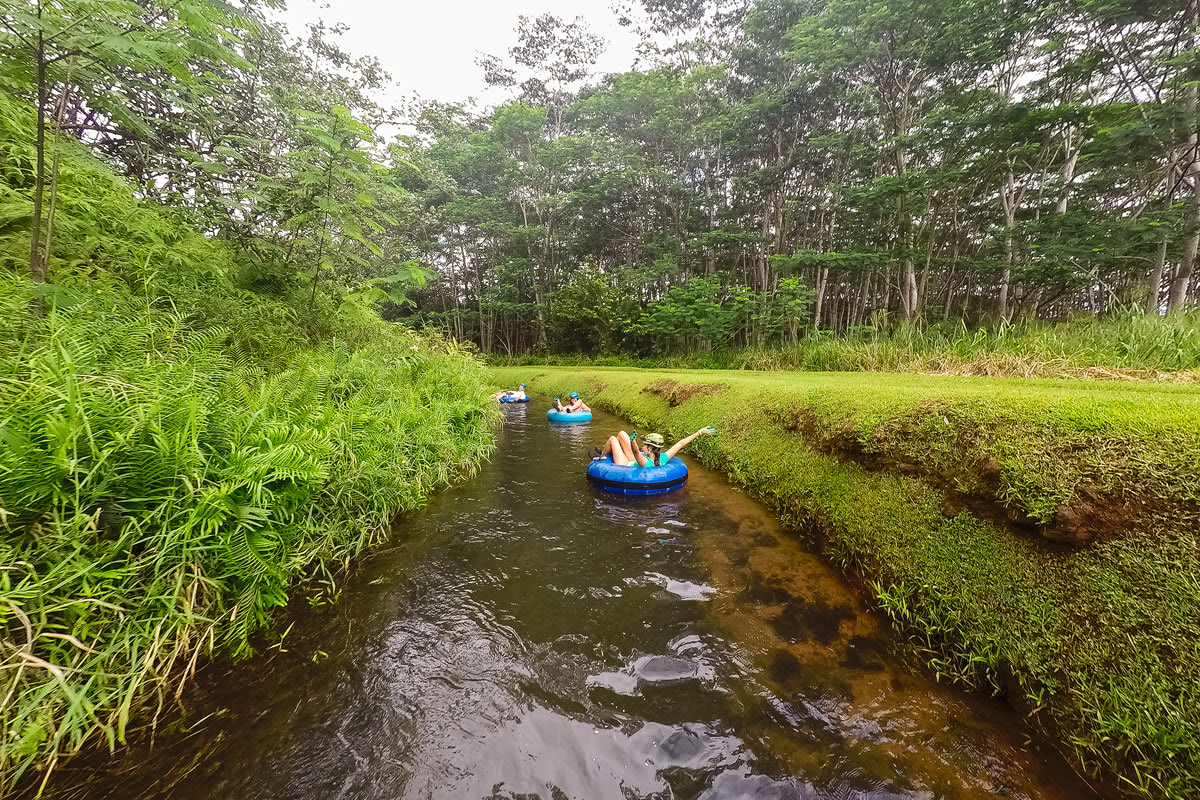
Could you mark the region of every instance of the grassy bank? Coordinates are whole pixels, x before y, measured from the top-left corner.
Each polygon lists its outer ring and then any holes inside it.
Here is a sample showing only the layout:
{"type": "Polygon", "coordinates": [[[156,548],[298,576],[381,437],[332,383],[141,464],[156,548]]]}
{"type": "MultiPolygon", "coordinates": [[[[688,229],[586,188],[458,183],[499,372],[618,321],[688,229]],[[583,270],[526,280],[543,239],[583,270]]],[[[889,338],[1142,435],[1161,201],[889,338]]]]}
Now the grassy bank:
{"type": "Polygon", "coordinates": [[[380,324],[371,345],[354,349],[339,341],[276,350],[269,360],[253,357],[225,327],[196,329],[179,315],[132,296],[93,301],[34,320],[26,315],[24,286],[4,280],[0,364],[0,608],[4,672],[0,674],[0,766],[9,780],[32,764],[44,768],[97,736],[112,745],[123,740],[126,728],[179,690],[199,661],[216,652],[245,653],[249,636],[284,604],[298,579],[321,577],[329,586],[340,564],[385,535],[394,513],[418,506],[431,490],[469,472],[491,447],[492,405],[485,396],[483,367],[438,343],[380,324]]]}
{"type": "Polygon", "coordinates": [[[913,372],[951,375],[1164,380],[1195,382],[1200,376],[1200,319],[1194,313],[1155,318],[1131,311],[1102,318],[1089,317],[1059,322],[1023,320],[989,329],[968,329],[961,323],[879,330],[864,326],[842,335],[822,334],[808,336],[794,345],[766,348],[742,348],[651,357],[627,355],[531,354],[517,357],[491,356],[491,363],[496,367],[540,365],[698,369],[913,372]]]}
{"type": "Polygon", "coordinates": [[[21,778],[36,786],[57,762],[90,742],[116,746],[133,724],[146,723],[182,690],[190,674],[210,655],[247,653],[251,636],[296,592],[335,594],[334,580],[348,559],[385,535],[396,512],[418,506],[432,490],[470,471],[492,448],[491,426],[499,412],[487,395],[488,376],[479,362],[448,342],[387,323],[362,298],[290,284],[268,295],[238,285],[248,257],[190,227],[184,215],[136,199],[130,186],[72,142],[61,142],[52,283],[35,286],[24,279],[29,267],[30,113],[13,113],[10,99],[0,97],[0,139],[0,191],[6,210],[0,222],[0,795],[21,778]]]}
{"type": "Polygon", "coordinates": [[[820,531],[831,558],[869,580],[879,605],[908,635],[939,677],[1007,693],[1077,752],[1089,769],[1114,771],[1128,790],[1147,797],[1186,798],[1200,794],[1200,618],[1194,610],[1200,591],[1200,547],[1195,474],[1200,466],[1200,392],[1181,385],[856,374],[675,372],[524,367],[493,370],[503,386],[525,379],[536,394],[551,395],[579,389],[589,402],[676,437],[708,423],[721,431],[694,443],[694,455],[761,493],[793,527],[820,531]],[[1041,535],[1091,542],[1083,547],[1054,544],[1041,535]],[[1128,514],[1118,513],[1128,500],[1139,502],[1128,514]]]}

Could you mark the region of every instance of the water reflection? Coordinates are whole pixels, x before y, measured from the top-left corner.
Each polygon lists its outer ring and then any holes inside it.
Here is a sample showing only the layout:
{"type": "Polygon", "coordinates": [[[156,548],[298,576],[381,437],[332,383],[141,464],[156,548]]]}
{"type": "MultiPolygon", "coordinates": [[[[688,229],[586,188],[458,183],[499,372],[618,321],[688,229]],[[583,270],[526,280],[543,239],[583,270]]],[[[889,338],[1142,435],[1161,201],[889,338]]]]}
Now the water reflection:
{"type": "Polygon", "coordinates": [[[445,493],[403,523],[400,541],[366,562],[331,612],[301,615],[285,649],[232,669],[210,667],[190,711],[191,737],[170,737],[133,749],[117,761],[76,762],[58,781],[59,797],[187,798],[469,798],[625,800],[632,798],[1085,798],[1091,796],[1055,759],[1027,751],[1015,716],[993,703],[939,687],[894,665],[887,634],[830,569],[787,537],[765,510],[694,464],[688,487],[665,496],[629,497],[591,490],[584,479],[585,453],[620,423],[599,413],[593,424],[550,428],[536,404],[509,406],[503,442],[494,464],[469,484],[445,493]]]}

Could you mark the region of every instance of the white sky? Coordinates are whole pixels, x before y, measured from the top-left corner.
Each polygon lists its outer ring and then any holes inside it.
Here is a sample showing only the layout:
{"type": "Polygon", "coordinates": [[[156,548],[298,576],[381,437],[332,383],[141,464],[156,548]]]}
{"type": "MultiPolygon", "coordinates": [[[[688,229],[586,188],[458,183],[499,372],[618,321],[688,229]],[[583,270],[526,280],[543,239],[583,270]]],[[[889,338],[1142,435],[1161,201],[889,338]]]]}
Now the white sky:
{"type": "Polygon", "coordinates": [[[620,26],[608,0],[422,0],[289,0],[283,20],[295,36],[304,33],[306,24],[321,18],[328,23],[342,22],[350,28],[339,39],[341,47],[355,56],[372,55],[379,58],[384,68],[391,73],[397,87],[381,100],[384,105],[397,104],[415,93],[426,99],[464,102],[471,96],[488,105],[508,99],[504,91],[487,87],[475,59],[478,53],[491,53],[506,59],[508,49],[516,44],[516,28],[519,15],[534,17],[548,11],[567,21],[582,16],[592,31],[602,37],[607,45],[596,66],[597,74],[629,71],[635,58],[636,34],[620,26]]]}

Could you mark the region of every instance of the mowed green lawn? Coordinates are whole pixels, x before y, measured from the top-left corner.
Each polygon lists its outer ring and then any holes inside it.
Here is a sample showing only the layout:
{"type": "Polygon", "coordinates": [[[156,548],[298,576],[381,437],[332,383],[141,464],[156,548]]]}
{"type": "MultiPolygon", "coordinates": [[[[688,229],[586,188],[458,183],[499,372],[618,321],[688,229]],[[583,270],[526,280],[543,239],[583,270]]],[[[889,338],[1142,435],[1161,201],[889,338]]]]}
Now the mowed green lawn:
{"type": "Polygon", "coordinates": [[[521,367],[492,369],[499,383],[506,387],[526,380],[534,393],[563,394],[574,389],[612,409],[647,420],[691,392],[695,421],[722,426],[735,436],[746,424],[747,414],[764,413],[778,428],[801,427],[818,440],[852,445],[871,455],[888,455],[921,464],[934,473],[961,473],[964,461],[993,462],[1000,470],[1000,497],[1016,511],[1039,522],[1050,523],[1058,506],[1070,503],[1082,485],[1092,494],[1107,494],[1170,509],[1200,503],[1200,388],[1192,384],[1078,380],[1043,380],[872,373],[748,372],[713,371],[521,367]],[[674,398],[653,391],[664,380],[682,385],[674,398]]]}
{"type": "Polygon", "coordinates": [[[732,402],[764,402],[799,399],[834,418],[852,413],[866,422],[918,409],[934,399],[969,411],[976,420],[1018,420],[1045,430],[1070,434],[1079,432],[1148,437],[1186,433],[1200,441],[1200,385],[1188,383],[1057,379],[990,378],[869,372],[771,372],[712,370],[649,370],[634,368],[532,367],[492,367],[498,382],[505,387],[537,377],[549,386],[564,380],[583,380],[588,388],[607,387],[637,390],[658,379],[726,386],[732,402]]]}

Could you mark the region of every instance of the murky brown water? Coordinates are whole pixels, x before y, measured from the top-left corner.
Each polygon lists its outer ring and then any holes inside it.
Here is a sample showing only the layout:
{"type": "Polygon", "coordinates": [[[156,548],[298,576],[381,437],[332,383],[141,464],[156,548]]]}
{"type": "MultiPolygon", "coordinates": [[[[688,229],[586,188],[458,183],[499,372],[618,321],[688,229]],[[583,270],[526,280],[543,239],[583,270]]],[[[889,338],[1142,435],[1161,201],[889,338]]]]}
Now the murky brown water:
{"type": "Polygon", "coordinates": [[[591,490],[584,479],[584,453],[620,424],[602,413],[589,426],[550,428],[538,403],[510,410],[497,460],[467,485],[446,492],[404,522],[398,543],[374,555],[348,582],[336,607],[302,615],[284,645],[231,669],[213,666],[202,676],[183,729],[112,759],[83,759],[61,773],[54,792],[59,798],[473,798],[614,800],[636,798],[855,798],[1054,799],[1095,797],[1053,753],[1033,752],[1020,717],[997,702],[937,685],[904,669],[889,653],[890,633],[855,598],[838,574],[785,535],[771,515],[716,474],[694,466],[688,486],[664,497],[624,498],[591,490]]]}

